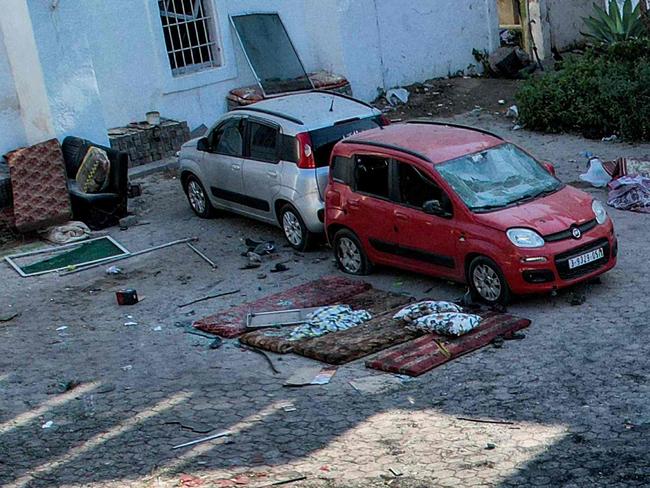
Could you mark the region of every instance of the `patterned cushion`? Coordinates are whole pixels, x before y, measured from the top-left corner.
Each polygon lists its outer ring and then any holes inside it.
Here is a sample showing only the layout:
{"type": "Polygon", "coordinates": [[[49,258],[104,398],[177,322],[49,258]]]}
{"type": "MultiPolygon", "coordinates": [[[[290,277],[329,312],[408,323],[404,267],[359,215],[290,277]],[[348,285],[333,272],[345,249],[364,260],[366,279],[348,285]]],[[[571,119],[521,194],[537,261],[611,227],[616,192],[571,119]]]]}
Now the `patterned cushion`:
{"type": "Polygon", "coordinates": [[[18,149],[5,155],[11,175],[15,221],[16,228],[22,232],[30,231],[65,222],[72,218],[72,214],[66,179],[63,156],[59,142],[55,138],[26,148],[18,149]]]}

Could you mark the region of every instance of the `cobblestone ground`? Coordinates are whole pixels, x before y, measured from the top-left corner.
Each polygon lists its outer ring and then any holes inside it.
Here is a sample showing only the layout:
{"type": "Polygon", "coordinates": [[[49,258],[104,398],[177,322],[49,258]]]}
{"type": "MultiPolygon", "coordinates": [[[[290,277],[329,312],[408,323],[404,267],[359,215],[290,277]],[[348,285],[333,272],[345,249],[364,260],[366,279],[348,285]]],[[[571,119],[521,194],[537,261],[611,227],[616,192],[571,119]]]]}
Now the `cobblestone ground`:
{"type": "MultiPolygon", "coordinates": [[[[258,271],[240,271],[244,237],[282,239],[279,230],[230,215],[206,222],[192,216],[176,179],[151,177],[139,202],[140,214],[152,224],[110,233],[133,251],[183,237],[198,236],[200,247],[220,264],[212,271],[186,247],[176,247],[123,262],[124,276],[108,277],[102,268],[80,274],[21,279],[7,266],[0,267],[0,311],[20,311],[21,316],[0,325],[0,484],[4,486],[104,486],[108,487],[259,486],[306,476],[288,486],[341,487],[526,486],[648,486],[650,482],[650,413],[648,342],[648,216],[612,211],[621,243],[619,266],[597,283],[557,295],[518,300],[510,310],[534,320],[524,339],[466,356],[406,383],[387,374],[385,391],[361,393],[348,382],[378,375],[358,362],[341,367],[329,385],[291,389],[281,387],[287,377],[310,361],[292,355],[271,357],[281,374],[274,375],[261,355],[239,350],[234,342],[212,351],[208,339],[184,333],[174,322],[194,319],[335,271],[327,248],[300,257],[285,248],[262,268],[264,272],[281,259],[291,268],[289,272],[258,280],[258,271]],[[127,286],[136,288],[145,301],[130,308],[115,305],[114,290],[127,286]],[[238,294],[180,309],[177,305],[216,291],[243,290],[238,294]],[[172,446],[227,429],[232,436],[176,450],[172,446]],[[587,302],[577,307],[569,305],[572,293],[585,293],[587,302]],[[476,424],[458,417],[510,422],[476,424]],[[66,381],[80,381],[80,385],[63,393],[66,381]]],[[[494,129],[556,164],[560,178],[567,182],[577,180],[582,151],[589,150],[606,157],[650,153],[650,147],[596,143],[575,137],[512,132],[503,122],[486,117],[461,120],[494,129]]],[[[443,281],[381,268],[369,280],[377,287],[440,299],[457,298],[464,289],[443,281]]],[[[591,191],[604,200],[604,191],[591,191]]]]}

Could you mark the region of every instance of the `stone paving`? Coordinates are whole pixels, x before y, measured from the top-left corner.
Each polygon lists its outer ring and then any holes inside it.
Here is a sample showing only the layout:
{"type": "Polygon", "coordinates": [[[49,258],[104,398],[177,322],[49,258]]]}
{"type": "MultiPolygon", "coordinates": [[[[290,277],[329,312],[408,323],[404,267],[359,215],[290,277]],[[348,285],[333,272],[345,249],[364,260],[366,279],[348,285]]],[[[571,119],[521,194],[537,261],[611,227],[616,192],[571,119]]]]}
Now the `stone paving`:
{"type": "MultiPolygon", "coordinates": [[[[19,278],[8,266],[0,266],[0,310],[21,312],[20,317],[0,325],[0,486],[91,486],[95,487],[256,486],[305,477],[286,486],[332,487],[537,486],[650,486],[650,407],[647,278],[650,267],[647,250],[649,216],[612,211],[621,244],[619,266],[597,283],[549,296],[522,298],[509,309],[534,321],[524,340],[507,342],[500,348],[489,347],[406,382],[387,374],[385,391],[361,393],[348,383],[380,375],[357,362],[339,368],[330,385],[283,389],[284,380],[309,360],[291,355],[270,355],[281,374],[274,375],[262,357],[228,342],[219,350],[208,349],[209,339],[187,334],[175,325],[336,271],[327,248],[300,256],[281,246],[278,255],[261,269],[267,272],[275,262],[290,260],[288,272],[258,280],[258,271],[240,271],[244,237],[282,239],[279,230],[228,214],[207,222],[193,217],[176,181],[168,175],[147,177],[144,194],[137,203],[140,215],[152,224],[109,233],[133,251],[190,235],[200,237],[199,246],[220,265],[213,271],[188,249],[181,246],[122,262],[125,275],[107,276],[102,268],[62,277],[19,278]],[[146,299],[134,307],[117,307],[113,291],[124,286],[134,287],[146,299]],[[181,308],[176,305],[214,292],[242,289],[238,294],[181,308]],[[173,446],[227,429],[231,436],[172,451],[173,446]],[[571,307],[571,295],[585,293],[586,303],[571,307]],[[490,420],[497,423],[478,423],[458,418],[490,420]],[[81,382],[67,392],[65,382],[81,382]]],[[[650,147],[597,143],[570,136],[544,136],[523,131],[511,132],[506,124],[488,117],[459,119],[496,130],[556,164],[561,180],[576,181],[585,149],[607,157],[650,153],[650,147]]],[[[381,268],[367,279],[379,288],[442,299],[457,298],[464,288],[432,278],[381,268]]],[[[604,190],[589,190],[600,199],[606,199],[604,190]]]]}

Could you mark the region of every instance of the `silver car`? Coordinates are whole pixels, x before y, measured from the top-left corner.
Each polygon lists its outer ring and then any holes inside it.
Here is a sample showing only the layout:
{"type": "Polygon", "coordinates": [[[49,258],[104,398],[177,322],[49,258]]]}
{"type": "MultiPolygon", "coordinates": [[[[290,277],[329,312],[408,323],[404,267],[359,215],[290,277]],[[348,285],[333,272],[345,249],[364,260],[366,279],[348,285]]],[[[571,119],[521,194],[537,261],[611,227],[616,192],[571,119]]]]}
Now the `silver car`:
{"type": "Polygon", "coordinates": [[[182,185],[192,209],[200,217],[209,218],[215,209],[228,210],[281,227],[290,245],[299,250],[305,250],[323,233],[324,193],[328,179],[329,159],[332,148],[339,140],[355,133],[385,125],[387,121],[378,110],[363,102],[331,92],[313,91],[274,98],[236,109],[222,116],[211,128],[206,137],[192,140],[183,145],[179,154],[182,185]]]}

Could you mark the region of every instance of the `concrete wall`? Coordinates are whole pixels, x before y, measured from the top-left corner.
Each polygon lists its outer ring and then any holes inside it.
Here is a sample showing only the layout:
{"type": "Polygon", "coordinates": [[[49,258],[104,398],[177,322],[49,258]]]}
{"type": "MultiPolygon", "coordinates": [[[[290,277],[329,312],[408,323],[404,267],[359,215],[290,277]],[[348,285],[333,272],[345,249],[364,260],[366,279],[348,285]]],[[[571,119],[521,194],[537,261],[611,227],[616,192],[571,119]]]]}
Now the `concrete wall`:
{"type": "Polygon", "coordinates": [[[0,156],[13,149],[18,146],[26,144],[26,136],[20,112],[20,103],[16,91],[13,77],[1,29],[0,27],[0,156]]]}
{"type": "MultiPolygon", "coordinates": [[[[375,99],[378,90],[454,73],[473,63],[472,48],[492,50],[498,43],[498,23],[495,0],[412,0],[406,2],[387,0],[208,0],[216,13],[216,30],[224,65],[217,68],[176,77],[172,76],[166,53],[157,0],[2,0],[22,5],[26,19],[33,24],[32,43],[43,76],[38,84],[46,99],[41,105],[50,112],[52,129],[58,137],[73,134],[106,143],[106,129],[145,119],[146,111],[156,110],[166,117],[187,120],[192,129],[202,123],[209,125],[226,109],[225,97],[230,89],[256,82],[228,21],[229,15],[256,12],[278,12],[307,70],[327,69],[344,75],[351,81],[355,95],[366,100],[375,99]]],[[[0,94],[12,91],[10,76],[0,80],[0,94]]],[[[18,144],[26,138],[14,133],[3,137],[18,144]]],[[[8,70],[5,56],[0,46],[0,72],[8,70]]]]}
{"type": "Polygon", "coordinates": [[[572,0],[568,2],[565,0],[548,0],[548,20],[550,27],[550,40],[551,46],[561,50],[584,40],[580,32],[585,30],[583,18],[592,16],[594,0],[572,0]]]}

